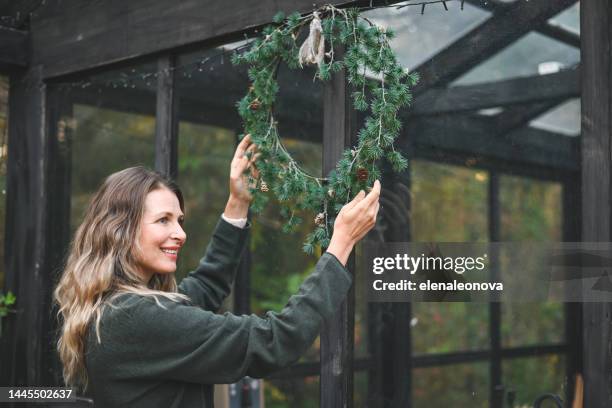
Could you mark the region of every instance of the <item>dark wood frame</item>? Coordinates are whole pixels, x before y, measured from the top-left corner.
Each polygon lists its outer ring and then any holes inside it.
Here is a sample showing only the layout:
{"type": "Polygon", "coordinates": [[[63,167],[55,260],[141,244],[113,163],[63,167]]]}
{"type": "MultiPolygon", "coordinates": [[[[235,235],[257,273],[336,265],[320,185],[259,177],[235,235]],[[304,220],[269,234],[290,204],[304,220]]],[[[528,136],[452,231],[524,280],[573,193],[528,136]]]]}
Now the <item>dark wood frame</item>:
{"type": "MultiPolygon", "coordinates": [[[[0,374],[1,384],[34,385],[58,383],[57,368],[47,355],[51,353],[50,292],[65,245],[53,243],[57,237],[66,240],[67,201],[70,177],[65,148],[57,137],[58,118],[64,113],[61,108],[62,93],[47,90],[46,83],[110,66],[119,66],[149,58],[158,58],[161,67],[171,67],[176,52],[221,44],[242,34],[252,32],[271,20],[279,5],[277,1],[245,2],[238,11],[220,0],[210,1],[205,10],[197,0],[188,0],[182,8],[170,9],[160,0],[109,1],[103,8],[94,0],[66,0],[61,3],[50,1],[31,18],[29,32],[0,28],[0,70],[11,75],[7,218],[6,234],[12,238],[7,241],[6,287],[14,290],[20,300],[18,318],[7,319],[5,334],[0,341],[0,366],[9,368],[0,374]]],[[[563,167],[564,212],[583,214],[580,219],[565,226],[564,239],[595,241],[610,241],[610,136],[612,132],[610,89],[610,55],[600,51],[611,47],[612,6],[605,0],[583,1],[581,12],[581,35],[582,65],[579,76],[582,87],[582,161],[577,160],[577,146],[568,142],[563,162],[581,165],[563,167]],[[574,179],[577,169],[582,173],[582,203],[574,201],[580,189],[574,179]]],[[[578,319],[581,312],[584,325],[568,325],[568,340],[582,329],[584,349],[579,340],[538,349],[548,352],[560,351],[559,347],[582,350],[583,368],[579,359],[570,363],[577,372],[584,368],[586,406],[602,406],[612,398],[612,385],[605,379],[612,368],[612,354],[607,344],[612,340],[610,304],[586,304],[581,308],[568,306],[569,312],[578,319]]],[[[371,363],[352,359],[353,296],[349,296],[337,317],[323,332],[321,364],[321,406],[351,406],[353,369],[367,368],[371,363]],[[332,359],[339,359],[345,363],[341,375],[329,369],[332,359]],[[339,356],[333,353],[330,344],[344,344],[339,356]]],[[[521,24],[514,22],[503,30],[489,22],[475,29],[479,33],[488,33],[486,41],[476,44],[466,35],[438,55],[437,66],[446,65],[454,68],[439,76],[434,65],[423,64],[424,80],[417,91],[421,98],[431,97],[431,92],[449,92],[430,88],[435,85],[444,85],[523,33],[521,24]],[[455,46],[470,49],[469,53],[454,53],[455,46]]],[[[159,77],[157,94],[156,169],[176,176],[177,109],[173,75],[159,77]]],[[[343,147],[350,142],[351,118],[343,77],[337,76],[325,90],[324,145],[330,149],[325,152],[324,169],[329,169],[343,147]],[[331,119],[341,114],[348,120],[338,123],[331,119]],[[346,135],[342,144],[332,134],[346,135]]],[[[540,32],[574,46],[578,45],[576,35],[546,23],[547,19],[573,1],[555,0],[550,7],[532,1],[526,13],[505,9],[502,3],[488,2],[497,24],[510,14],[520,20],[532,19],[540,32]]],[[[516,126],[551,106],[534,99],[531,108],[514,111],[504,118],[505,129],[520,133],[506,139],[511,145],[527,134],[547,140],[548,135],[516,126]]],[[[414,367],[487,358],[479,352],[410,358],[414,367]]],[[[421,157],[435,157],[439,145],[427,139],[409,148],[421,157]]],[[[285,11],[308,11],[320,3],[303,0],[289,0],[279,6],[285,11]]],[[[556,90],[561,98],[576,92],[578,75],[568,75],[567,87],[556,90]]],[[[475,165],[488,169],[498,169],[498,164],[483,159],[475,165]]],[[[442,146],[450,151],[456,151],[458,163],[463,153],[459,146],[442,146]]],[[[562,163],[542,162],[540,172],[551,166],[561,168],[562,163]]],[[[492,350],[498,348],[497,333],[491,333],[492,350]]],[[[507,157],[506,169],[519,170],[510,165],[517,155],[507,157]]],[[[536,349],[516,350],[521,356],[536,353],[536,349]]],[[[335,4],[364,4],[369,2],[331,1],[335,4]]],[[[494,174],[489,185],[492,197],[496,188],[494,174]]],[[[454,128],[472,116],[447,124],[454,128]]],[[[491,378],[498,377],[499,369],[492,365],[491,378]]],[[[493,221],[490,233],[493,241],[497,233],[493,221]]],[[[494,221],[496,208],[492,202],[490,218],[494,221]]],[[[482,122],[483,134],[493,125],[482,122]]],[[[426,106],[426,114],[440,114],[426,106]]],[[[492,319],[499,315],[492,303],[492,319]]],[[[424,118],[421,126],[431,126],[424,118]]]]}

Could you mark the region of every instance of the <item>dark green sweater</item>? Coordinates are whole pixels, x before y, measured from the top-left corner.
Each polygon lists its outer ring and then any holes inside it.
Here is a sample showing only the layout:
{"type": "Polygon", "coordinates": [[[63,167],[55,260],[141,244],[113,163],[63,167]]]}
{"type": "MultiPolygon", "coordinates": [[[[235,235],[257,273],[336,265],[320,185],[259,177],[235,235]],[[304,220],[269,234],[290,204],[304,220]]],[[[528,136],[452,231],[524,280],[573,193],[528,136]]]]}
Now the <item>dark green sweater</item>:
{"type": "Polygon", "coordinates": [[[198,268],[187,276],[179,285],[179,291],[189,296],[195,305],[181,304],[160,298],[163,309],[151,298],[130,294],[123,295],[114,302],[119,308],[105,308],[100,326],[101,345],[97,343],[92,324],[90,328],[86,352],[86,364],[90,382],[90,390],[97,408],[128,407],[164,407],[213,407],[213,383],[233,383],[245,375],[260,378],[295,362],[307,349],[318,335],[322,321],[331,316],[347,294],[352,281],[351,275],[333,255],[326,253],[320,258],[313,273],[308,277],[280,313],[269,312],[263,317],[252,315],[215,314],[229,292],[245,242],[248,229],[240,229],[221,219],[217,225],[210,244],[198,268]]]}

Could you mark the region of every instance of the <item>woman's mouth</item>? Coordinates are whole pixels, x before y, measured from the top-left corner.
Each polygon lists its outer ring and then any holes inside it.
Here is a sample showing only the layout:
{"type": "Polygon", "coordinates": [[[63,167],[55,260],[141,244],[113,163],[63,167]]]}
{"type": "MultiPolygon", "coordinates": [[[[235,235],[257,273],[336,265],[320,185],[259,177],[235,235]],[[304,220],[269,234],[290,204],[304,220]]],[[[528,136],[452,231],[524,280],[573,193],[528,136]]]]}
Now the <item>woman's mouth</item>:
{"type": "Polygon", "coordinates": [[[177,258],[178,253],[178,249],[168,249],[162,248],[161,251],[168,257],[173,260],[176,260],[177,258]]]}

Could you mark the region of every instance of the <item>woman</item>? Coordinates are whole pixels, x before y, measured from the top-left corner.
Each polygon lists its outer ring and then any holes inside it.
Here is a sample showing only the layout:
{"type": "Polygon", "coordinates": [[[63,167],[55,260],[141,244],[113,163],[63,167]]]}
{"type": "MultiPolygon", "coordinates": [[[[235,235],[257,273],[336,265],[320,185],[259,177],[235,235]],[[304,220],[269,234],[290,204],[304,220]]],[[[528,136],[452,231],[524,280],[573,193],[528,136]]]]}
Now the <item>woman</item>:
{"type": "Polygon", "coordinates": [[[344,266],[353,247],[375,224],[380,186],[378,180],[367,197],[363,190],[339,212],[329,247],[319,260],[315,269],[280,313],[268,312],[265,317],[215,314],[228,293],[243,250],[249,226],[245,225],[250,199],[246,173],[257,176],[253,163],[255,147],[247,135],[237,148],[231,164],[230,177],[230,198],[200,265],[177,286],[174,277],[177,257],[186,239],[182,226],[184,214],[182,194],[175,184],[158,174],[140,167],[126,169],[108,177],[93,198],[73,241],[65,269],[55,293],[62,324],[58,348],[67,385],[85,388],[99,407],[213,407],[213,384],[234,382],[246,375],[261,377],[294,363],[316,338],[323,319],[330,317],[348,292],[352,278],[344,266]]]}

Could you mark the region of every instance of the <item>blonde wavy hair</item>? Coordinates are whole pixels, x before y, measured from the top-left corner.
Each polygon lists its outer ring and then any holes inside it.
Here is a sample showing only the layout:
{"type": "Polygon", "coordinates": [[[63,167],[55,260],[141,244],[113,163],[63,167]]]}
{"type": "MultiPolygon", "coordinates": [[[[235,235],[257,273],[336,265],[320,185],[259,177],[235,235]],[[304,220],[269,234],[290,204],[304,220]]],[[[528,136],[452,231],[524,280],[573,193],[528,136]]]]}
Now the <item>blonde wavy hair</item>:
{"type": "Polygon", "coordinates": [[[177,185],[157,172],[138,166],[120,171],[109,176],[91,199],[83,220],[72,241],[64,270],[54,293],[54,298],[59,307],[58,317],[60,322],[60,328],[57,346],[63,369],[64,380],[67,385],[87,389],[88,377],[84,358],[89,325],[95,323],[97,342],[101,343],[99,329],[100,320],[105,307],[115,307],[111,302],[118,296],[125,293],[133,293],[144,296],[152,296],[161,307],[157,297],[161,296],[174,301],[189,300],[186,296],[178,293],[174,274],[156,274],[147,283],[139,272],[137,264],[137,255],[140,249],[138,241],[146,196],[152,191],[166,187],[177,196],[182,211],[184,211],[184,202],[182,194],[177,185]]]}

